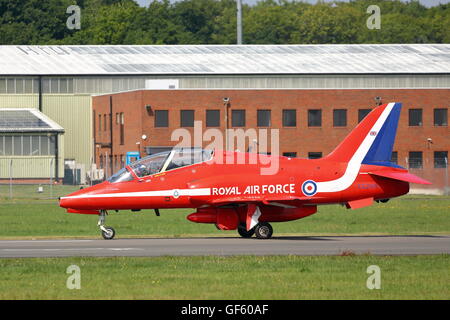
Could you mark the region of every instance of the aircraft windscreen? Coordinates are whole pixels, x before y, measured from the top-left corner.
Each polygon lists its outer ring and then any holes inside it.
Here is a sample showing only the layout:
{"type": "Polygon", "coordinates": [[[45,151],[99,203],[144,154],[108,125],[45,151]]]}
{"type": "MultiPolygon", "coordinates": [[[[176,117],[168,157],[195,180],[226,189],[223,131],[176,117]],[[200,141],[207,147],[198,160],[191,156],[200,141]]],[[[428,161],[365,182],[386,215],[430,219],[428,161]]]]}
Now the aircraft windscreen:
{"type": "Polygon", "coordinates": [[[179,149],[175,150],[172,158],[166,169],[166,170],[170,170],[182,167],[187,166],[206,161],[210,160],[212,157],[212,150],[194,149],[188,148],[179,149]]]}
{"type": "Polygon", "coordinates": [[[112,183],[116,183],[120,182],[129,181],[133,180],[133,177],[129,171],[125,168],[123,168],[116,173],[107,180],[108,181],[112,183]]]}
{"type": "MultiPolygon", "coordinates": [[[[181,148],[148,156],[131,164],[130,167],[136,175],[139,178],[155,174],[161,172],[191,165],[210,160],[213,154],[213,150],[207,150],[191,148],[181,148]]],[[[124,169],[123,169],[110,178],[111,182],[129,181],[118,174],[120,173],[124,175],[127,173],[131,176],[129,172],[124,169]]]]}
{"type": "Polygon", "coordinates": [[[166,151],[158,154],[148,156],[130,165],[131,168],[138,177],[143,177],[151,175],[160,172],[166,160],[170,153],[170,151],[166,151]]]}

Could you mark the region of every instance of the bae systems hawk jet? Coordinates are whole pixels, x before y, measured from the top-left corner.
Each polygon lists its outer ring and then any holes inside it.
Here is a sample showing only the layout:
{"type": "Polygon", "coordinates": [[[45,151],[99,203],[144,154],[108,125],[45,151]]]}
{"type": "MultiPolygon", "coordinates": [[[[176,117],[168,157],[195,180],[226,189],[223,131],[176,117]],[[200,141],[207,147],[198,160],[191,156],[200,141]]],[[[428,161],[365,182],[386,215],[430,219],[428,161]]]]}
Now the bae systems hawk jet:
{"type": "Polygon", "coordinates": [[[269,222],[282,222],[300,219],[316,213],[318,205],[331,204],[342,204],[352,209],[368,206],[374,202],[384,202],[409,192],[409,183],[428,184],[431,183],[410,173],[404,168],[390,162],[401,108],[401,103],[389,103],[375,108],[356,127],[328,156],[320,159],[302,159],[271,155],[257,155],[261,161],[278,161],[278,172],[273,175],[261,175],[261,163],[250,163],[255,154],[192,148],[178,148],[146,157],[124,168],[104,182],[78,191],[60,198],[60,205],[70,213],[100,215],[98,224],[104,239],[113,239],[115,235],[114,229],[105,225],[105,218],[108,210],[129,210],[154,209],[157,216],[160,208],[192,208],[197,210],[186,218],[193,222],[214,224],[220,230],[236,230],[244,238],[255,236],[261,239],[271,238],[273,230],[269,222]],[[238,158],[247,160],[239,164],[231,164],[238,158]]]}

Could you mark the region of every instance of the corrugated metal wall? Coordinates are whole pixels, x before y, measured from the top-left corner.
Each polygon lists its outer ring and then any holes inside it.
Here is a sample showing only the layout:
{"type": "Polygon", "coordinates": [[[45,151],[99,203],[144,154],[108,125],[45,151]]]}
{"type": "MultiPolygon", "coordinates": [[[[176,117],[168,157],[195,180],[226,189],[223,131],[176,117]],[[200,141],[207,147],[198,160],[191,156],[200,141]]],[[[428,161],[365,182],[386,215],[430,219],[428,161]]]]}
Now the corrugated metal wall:
{"type": "MultiPolygon", "coordinates": [[[[8,179],[12,176],[13,179],[23,179],[44,178],[44,179],[52,177],[54,179],[56,175],[55,170],[56,162],[55,157],[50,155],[51,156],[0,156],[0,179],[8,179]]],[[[58,137],[58,144],[59,148],[58,157],[58,176],[61,180],[64,176],[64,135],[60,134],[58,137]]]]}
{"type": "MultiPolygon", "coordinates": [[[[67,143],[59,146],[60,151],[65,155],[60,162],[61,167],[59,171],[62,178],[64,171],[64,158],[69,159],[74,159],[76,162],[84,164],[88,169],[91,162],[92,150],[91,95],[84,95],[60,94],[56,95],[52,94],[44,94],[42,97],[42,103],[43,107],[42,112],[60,125],[65,129],[65,139],[67,143]]],[[[0,94],[0,108],[38,108],[38,95],[32,94],[0,94]]]]}
{"type": "Polygon", "coordinates": [[[55,177],[55,161],[54,157],[48,156],[41,156],[37,157],[0,157],[0,179],[6,179],[10,178],[11,173],[13,179],[21,179],[25,178],[29,179],[34,178],[44,178],[55,177]],[[11,159],[12,161],[12,173],[11,170],[11,159]]]}
{"type": "Polygon", "coordinates": [[[301,76],[259,76],[219,76],[187,77],[180,77],[180,88],[247,88],[256,89],[260,88],[301,89],[369,89],[374,88],[379,89],[384,88],[388,89],[405,88],[450,88],[450,75],[399,75],[379,76],[375,75],[323,76],[313,76],[309,75],[301,76]]]}
{"type": "Polygon", "coordinates": [[[39,99],[37,94],[0,94],[0,108],[38,108],[38,99],[39,99]]]}
{"type": "Polygon", "coordinates": [[[50,95],[43,95],[43,112],[53,120],[63,127],[65,131],[64,148],[65,159],[75,159],[76,162],[86,164],[86,170],[91,162],[92,147],[91,102],[91,95],[50,95]]]}

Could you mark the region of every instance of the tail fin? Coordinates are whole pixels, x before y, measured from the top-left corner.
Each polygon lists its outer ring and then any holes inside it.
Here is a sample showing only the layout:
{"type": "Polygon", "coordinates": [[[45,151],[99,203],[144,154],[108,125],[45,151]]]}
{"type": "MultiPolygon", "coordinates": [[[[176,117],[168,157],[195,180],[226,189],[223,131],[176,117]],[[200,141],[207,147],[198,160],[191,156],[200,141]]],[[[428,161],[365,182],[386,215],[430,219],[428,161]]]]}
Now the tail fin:
{"type": "Polygon", "coordinates": [[[401,108],[401,103],[389,103],[380,106],[371,111],[364,119],[326,158],[329,160],[340,162],[352,162],[360,164],[369,164],[396,167],[398,166],[390,162],[398,124],[401,108]]]}

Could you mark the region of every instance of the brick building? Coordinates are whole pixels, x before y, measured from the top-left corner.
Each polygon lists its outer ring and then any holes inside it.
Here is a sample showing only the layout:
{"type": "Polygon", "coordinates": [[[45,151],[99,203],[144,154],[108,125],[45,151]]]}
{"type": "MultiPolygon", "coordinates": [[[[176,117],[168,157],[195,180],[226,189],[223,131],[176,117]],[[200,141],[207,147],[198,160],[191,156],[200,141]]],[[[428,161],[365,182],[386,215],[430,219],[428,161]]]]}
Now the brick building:
{"type": "MultiPolygon", "coordinates": [[[[88,183],[90,179],[99,180],[101,174],[92,163],[107,152],[108,161],[103,161],[104,169],[115,169],[120,166],[122,151],[142,149],[149,146],[168,146],[168,134],[181,125],[179,108],[196,110],[183,112],[183,127],[194,120],[209,120],[211,128],[224,125],[223,98],[230,97],[228,127],[255,128],[259,114],[260,127],[281,128],[282,152],[291,152],[303,157],[325,154],[339,138],[356,123],[355,109],[374,106],[376,96],[380,96],[383,102],[389,101],[393,95],[399,93],[399,101],[405,102],[405,110],[412,107],[411,115],[413,126],[411,133],[431,134],[427,130],[446,131],[433,126],[434,109],[448,109],[450,82],[450,44],[376,44],[322,45],[102,45],[0,46],[0,108],[35,108],[65,129],[64,144],[60,146],[60,163],[59,177],[68,183],[88,183]],[[127,96],[128,102],[120,103],[119,95],[113,95],[113,109],[121,107],[123,111],[114,111],[111,119],[117,126],[117,132],[113,130],[113,139],[123,137],[124,145],[113,146],[113,150],[108,149],[109,111],[97,111],[99,104],[92,105],[92,94],[95,101],[109,98],[98,95],[132,91],[127,96]],[[134,117],[143,122],[141,126],[129,127],[134,117]],[[310,142],[311,135],[322,138],[320,149],[317,142],[310,142]],[[140,116],[127,114],[131,111],[126,105],[134,106],[140,116]],[[317,111],[310,111],[311,125],[306,125],[308,109],[317,111]],[[443,98],[434,98],[434,92],[442,92],[443,98]],[[150,93],[138,93],[144,89],[156,89],[150,93]],[[154,127],[152,116],[158,119],[158,126],[154,127]],[[135,140],[146,133],[148,139],[135,140]],[[98,120],[98,115],[102,116],[101,127],[98,120]],[[116,112],[121,114],[117,124],[116,112]],[[158,89],[175,89],[166,92],[158,89]],[[159,107],[167,109],[155,112],[159,107]],[[286,123],[282,123],[283,112],[286,123]]],[[[434,159],[427,154],[443,145],[434,139],[422,152],[423,171],[434,159]]],[[[30,175],[37,170],[14,170],[14,178],[36,178],[30,175]]],[[[410,152],[418,152],[424,148],[398,150],[398,160],[401,164],[410,152]]],[[[14,156],[5,143],[2,156],[14,156]]],[[[420,164],[420,153],[412,153],[410,158],[420,164]]],[[[444,111],[437,110],[436,118],[445,118],[444,111]]],[[[150,147],[150,153],[158,150],[150,147]]]]}
{"type": "MultiPolygon", "coordinates": [[[[138,151],[144,156],[175,145],[179,141],[171,141],[171,135],[177,128],[184,128],[194,135],[194,121],[201,121],[203,131],[210,128],[216,128],[222,132],[226,129],[279,129],[280,146],[279,153],[283,155],[310,158],[325,156],[345,137],[372,108],[379,104],[390,102],[402,102],[403,106],[392,161],[433,182],[430,188],[443,190],[448,184],[448,167],[446,163],[450,147],[450,130],[448,124],[448,110],[450,106],[450,89],[269,89],[179,89],[175,90],[140,90],[96,96],[92,100],[94,124],[95,159],[98,166],[107,170],[107,176],[125,165],[125,154],[130,151],[138,151]]],[[[204,147],[211,142],[203,142],[204,147]]]]}

